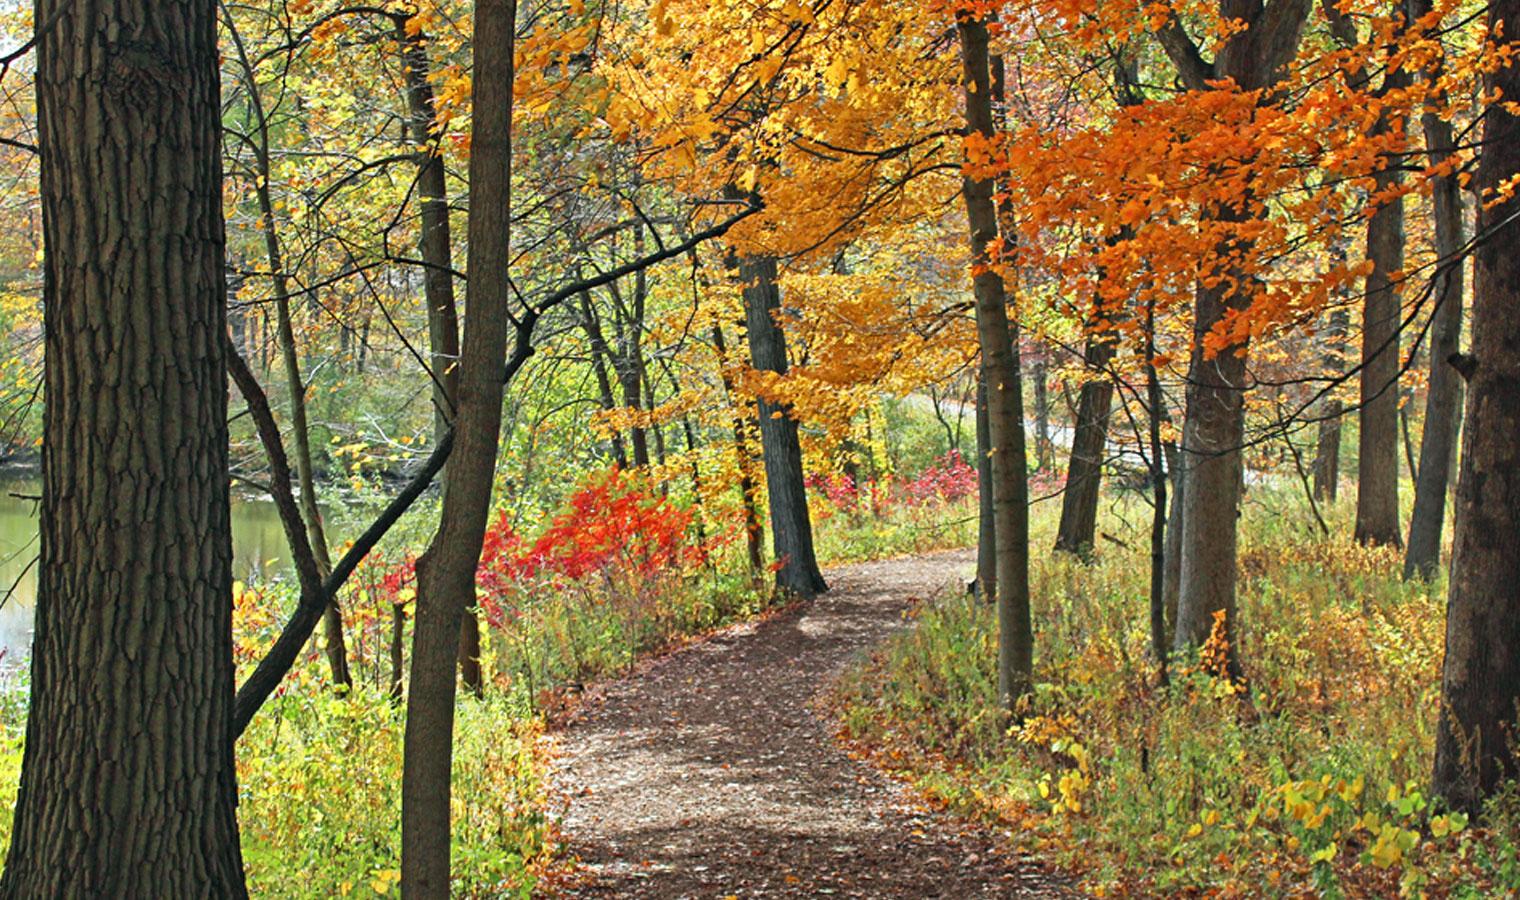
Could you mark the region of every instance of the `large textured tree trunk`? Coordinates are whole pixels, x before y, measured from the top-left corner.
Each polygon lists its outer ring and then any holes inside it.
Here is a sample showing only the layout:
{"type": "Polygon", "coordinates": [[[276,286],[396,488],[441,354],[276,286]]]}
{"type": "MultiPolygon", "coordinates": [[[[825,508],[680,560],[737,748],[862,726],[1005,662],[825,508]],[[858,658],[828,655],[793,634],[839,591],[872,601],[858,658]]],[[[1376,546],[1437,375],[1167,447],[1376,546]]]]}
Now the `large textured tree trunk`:
{"type": "MultiPolygon", "coordinates": [[[[1398,500],[1399,392],[1401,300],[1399,286],[1391,277],[1403,269],[1404,242],[1403,201],[1402,196],[1383,205],[1368,219],[1367,250],[1374,267],[1365,284],[1360,391],[1360,419],[1355,539],[1360,543],[1402,546],[1398,500]]],[[[1376,192],[1390,191],[1401,181],[1396,159],[1375,178],[1376,192]]],[[[1387,134],[1392,126],[1386,116],[1379,119],[1373,134],[1387,134]]],[[[1385,90],[1405,80],[1390,72],[1384,86],[1385,90]]]]}
{"type": "MultiPolygon", "coordinates": [[[[459,379],[459,324],[454,284],[451,227],[445,167],[440,147],[432,131],[434,96],[429,76],[431,72],[426,35],[420,30],[408,32],[406,16],[396,16],[397,38],[402,44],[405,64],[410,133],[418,152],[417,190],[420,208],[419,252],[424,264],[424,294],[428,310],[429,355],[433,381],[434,441],[439,441],[452,425],[458,401],[459,379]]],[[[478,697],[484,692],[480,661],[480,635],[477,617],[468,608],[461,619],[458,660],[462,679],[468,689],[478,697]]],[[[445,495],[449,486],[448,467],[440,478],[445,495]]]]}
{"type": "MultiPolygon", "coordinates": [[[[1430,370],[1419,465],[1403,578],[1433,578],[1439,562],[1448,486],[1459,433],[1462,384],[1457,373],[1446,360],[1458,351],[1463,315],[1463,213],[1458,176],[1452,174],[1434,180],[1433,195],[1436,252],[1445,267],[1438,273],[1430,338],[1430,370]]],[[[1455,141],[1451,123],[1432,111],[1422,117],[1430,164],[1438,165],[1451,157],[1455,141]]],[[[1415,0],[1411,20],[1418,20],[1430,7],[1430,0],[1415,0]]]]}
{"type": "Polygon", "coordinates": [[[45,248],[45,398],[39,589],[24,764],[0,895],[8,900],[189,897],[246,898],[238,837],[232,726],[231,551],[227,469],[226,334],[217,32],[213,4],[177,0],[41,0],[37,77],[45,248]]]}
{"type": "MultiPolygon", "coordinates": [[[[1520,759],[1513,750],[1520,686],[1520,481],[1520,314],[1520,257],[1513,252],[1520,230],[1520,198],[1512,197],[1479,211],[1474,269],[1472,358],[1463,361],[1468,377],[1467,420],[1456,506],[1442,685],[1442,710],[1437,739],[1433,791],[1458,808],[1478,813],[1483,800],[1505,780],[1520,776],[1520,759]]],[[[1489,192],[1520,173],[1520,121],[1506,105],[1494,103],[1487,107],[1475,189],[1489,192]]],[[[1520,0],[1495,0],[1488,6],[1491,32],[1511,37],[1520,34],[1520,0]]],[[[1520,97],[1520,68],[1509,66],[1487,77],[1493,96],[1520,97]]]]}
{"type": "MultiPolygon", "coordinates": [[[[757,402],[775,559],[779,566],[776,572],[776,587],[799,597],[810,597],[828,589],[816,560],[805,487],[797,420],[791,416],[789,407],[760,398],[757,402]]],[[[785,336],[774,315],[780,307],[776,260],[772,257],[742,257],[738,262],[752,366],[758,370],[784,374],[788,369],[785,336]]]]}
{"type": "MultiPolygon", "coordinates": [[[[1000,705],[1011,710],[1032,690],[1033,637],[1028,580],[1028,509],[1022,391],[1016,345],[1007,316],[1004,277],[989,267],[988,245],[999,235],[993,180],[963,177],[963,194],[968,214],[978,337],[987,389],[997,582],[995,595],[999,625],[998,692],[1000,705]]],[[[963,13],[956,18],[962,51],[968,132],[990,137],[994,134],[988,28],[986,22],[963,13]]]]}
{"type": "Polygon", "coordinates": [[[502,411],[509,316],[511,128],[515,10],[514,0],[478,0],[474,15],[475,66],[468,227],[468,313],[461,356],[454,453],[438,529],[417,565],[418,589],[411,686],[408,694],[402,787],[402,892],[410,900],[447,900],[450,895],[450,801],[456,670],[462,617],[475,600],[475,580],[489,512],[502,411]]]}
{"type": "Polygon", "coordinates": [[[1088,339],[1085,354],[1089,377],[1079,392],[1078,408],[1056,541],[1055,549],[1080,555],[1091,553],[1094,544],[1107,433],[1115,386],[1105,370],[1114,355],[1114,342],[1111,335],[1100,335],[1088,339]]]}
{"type": "MultiPolygon", "coordinates": [[[[1325,399],[1317,412],[1319,418],[1315,460],[1313,466],[1313,496],[1315,500],[1334,502],[1338,492],[1342,423],[1342,402],[1338,399],[1331,397],[1325,399]]],[[[1334,345],[1324,358],[1326,374],[1339,375],[1344,363],[1340,351],[1350,319],[1345,310],[1337,309],[1331,313],[1326,339],[1334,345]]]]}

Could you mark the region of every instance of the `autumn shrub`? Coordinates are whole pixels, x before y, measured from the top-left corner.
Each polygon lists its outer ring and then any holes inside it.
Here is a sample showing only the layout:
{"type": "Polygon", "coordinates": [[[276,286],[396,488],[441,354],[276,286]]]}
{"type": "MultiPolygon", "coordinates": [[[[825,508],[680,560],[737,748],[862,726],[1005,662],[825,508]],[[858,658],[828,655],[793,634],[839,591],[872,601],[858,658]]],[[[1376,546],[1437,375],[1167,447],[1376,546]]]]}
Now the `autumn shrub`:
{"type": "MultiPolygon", "coordinates": [[[[1160,684],[1150,652],[1146,603],[1149,567],[1143,539],[1106,547],[1091,566],[1063,555],[1034,561],[1031,576],[1037,635],[1037,692],[1017,722],[990,712],[995,691],[995,616],[972,598],[951,595],[913,610],[914,627],[894,637],[843,678],[834,697],[845,733],[944,801],[1025,826],[1018,832],[1053,858],[1079,869],[1099,894],[1252,897],[1342,897],[1441,896],[1461,888],[1470,896],[1502,896],[1520,880],[1515,834],[1472,829],[1460,815],[1446,815],[1428,795],[1443,642],[1442,585],[1403,584],[1395,553],[1356,546],[1348,538],[1306,541],[1301,533],[1247,519],[1241,548],[1240,635],[1246,682],[1234,683],[1209,659],[1224,650],[1218,645],[1170,660],[1170,683],[1160,684]]],[[[1036,521],[1036,545],[1047,541],[1053,513],[1036,521]]]]}

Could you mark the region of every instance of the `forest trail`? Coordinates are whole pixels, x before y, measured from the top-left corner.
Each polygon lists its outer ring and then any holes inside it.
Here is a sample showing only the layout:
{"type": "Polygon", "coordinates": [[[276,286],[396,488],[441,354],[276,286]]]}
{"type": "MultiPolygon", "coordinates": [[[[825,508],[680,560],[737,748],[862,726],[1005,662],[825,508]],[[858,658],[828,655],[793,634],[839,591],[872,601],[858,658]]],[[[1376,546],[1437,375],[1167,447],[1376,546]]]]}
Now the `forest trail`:
{"type": "Polygon", "coordinates": [[[1053,878],[996,847],[991,832],[922,807],[907,789],[844,753],[833,738],[833,725],[812,712],[811,701],[848,662],[904,625],[902,613],[912,600],[963,587],[974,569],[973,551],[948,552],[843,566],[826,573],[832,591],[784,615],[727,630],[649,664],[633,677],[592,689],[574,722],[563,730],[556,784],[569,798],[563,826],[585,875],[564,897],[630,900],[724,900],[728,898],[858,898],[870,900],[933,898],[1066,898],[1075,896],[1053,878]]]}

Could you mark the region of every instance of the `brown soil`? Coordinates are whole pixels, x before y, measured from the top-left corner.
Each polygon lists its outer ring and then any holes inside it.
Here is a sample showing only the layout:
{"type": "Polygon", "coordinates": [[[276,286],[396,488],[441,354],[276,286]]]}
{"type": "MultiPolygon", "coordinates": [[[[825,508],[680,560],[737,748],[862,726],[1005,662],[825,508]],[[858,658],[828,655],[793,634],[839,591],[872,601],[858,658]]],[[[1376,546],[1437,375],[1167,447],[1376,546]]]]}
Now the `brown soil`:
{"type": "Polygon", "coordinates": [[[904,624],[902,613],[914,599],[963,588],[975,565],[968,550],[840,567],[827,573],[832,591],[787,614],[730,629],[653,662],[632,678],[593,688],[561,737],[561,759],[555,785],[569,798],[563,824],[583,874],[563,897],[632,900],[717,900],[744,898],[1065,898],[1073,895],[1055,878],[1003,851],[995,833],[922,806],[907,788],[844,753],[832,737],[834,726],[813,713],[810,701],[845,665],[904,624]]]}

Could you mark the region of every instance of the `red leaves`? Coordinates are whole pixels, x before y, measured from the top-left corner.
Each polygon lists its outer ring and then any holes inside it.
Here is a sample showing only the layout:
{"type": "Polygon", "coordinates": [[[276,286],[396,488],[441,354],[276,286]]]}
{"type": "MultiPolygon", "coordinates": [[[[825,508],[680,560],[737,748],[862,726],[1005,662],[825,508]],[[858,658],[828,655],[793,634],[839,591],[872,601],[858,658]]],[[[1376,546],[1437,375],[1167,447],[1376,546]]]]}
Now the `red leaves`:
{"type": "MultiPolygon", "coordinates": [[[[512,529],[507,512],[501,510],[487,529],[476,577],[479,605],[492,626],[501,627],[515,612],[525,589],[545,583],[561,585],[598,576],[647,580],[705,563],[711,546],[687,540],[696,514],[676,506],[667,499],[653,494],[642,480],[613,468],[588,482],[568,498],[566,509],[555,517],[538,537],[530,542],[512,529]]],[[[415,583],[415,557],[409,554],[402,563],[388,566],[376,555],[368,564],[385,573],[374,587],[377,595],[390,603],[406,602],[415,583]]]]}
{"type": "MultiPolygon", "coordinates": [[[[686,535],[693,521],[693,512],[675,507],[667,499],[654,496],[615,467],[602,478],[592,480],[568,499],[569,510],[558,515],[531,547],[506,563],[504,568],[516,581],[551,574],[574,580],[599,572],[613,566],[645,576],[705,560],[705,548],[686,545],[686,535]]],[[[514,541],[503,515],[498,527],[514,541]]]]}
{"type": "Polygon", "coordinates": [[[853,514],[858,513],[863,498],[867,499],[873,514],[881,514],[891,503],[901,503],[911,506],[919,506],[952,502],[974,494],[977,489],[976,469],[965,461],[957,449],[938,458],[910,481],[895,481],[890,478],[882,483],[868,481],[858,485],[849,475],[830,476],[810,475],[805,482],[808,487],[823,491],[836,509],[853,514]]]}

